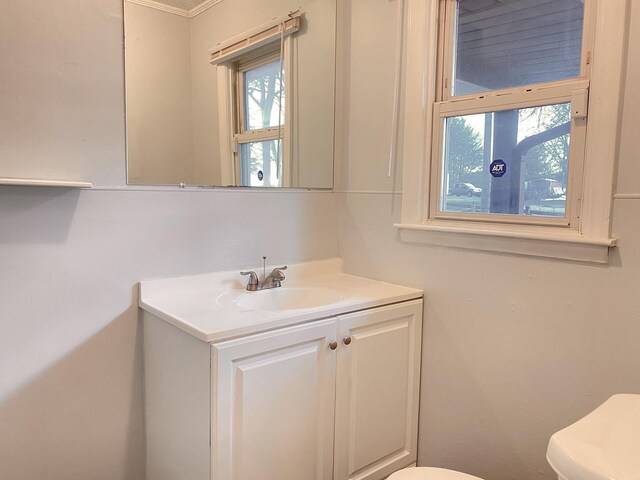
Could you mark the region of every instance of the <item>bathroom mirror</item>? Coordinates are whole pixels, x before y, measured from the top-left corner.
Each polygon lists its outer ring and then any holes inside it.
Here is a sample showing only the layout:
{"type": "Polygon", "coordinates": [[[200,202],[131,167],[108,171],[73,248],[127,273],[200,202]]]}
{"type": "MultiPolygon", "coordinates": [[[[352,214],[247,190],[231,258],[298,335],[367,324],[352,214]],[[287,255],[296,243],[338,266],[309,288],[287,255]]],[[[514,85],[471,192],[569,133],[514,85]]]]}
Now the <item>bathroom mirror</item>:
{"type": "Polygon", "coordinates": [[[124,0],[127,154],[127,183],[135,185],[188,185],[332,188],[333,176],[336,0],[124,0]]]}

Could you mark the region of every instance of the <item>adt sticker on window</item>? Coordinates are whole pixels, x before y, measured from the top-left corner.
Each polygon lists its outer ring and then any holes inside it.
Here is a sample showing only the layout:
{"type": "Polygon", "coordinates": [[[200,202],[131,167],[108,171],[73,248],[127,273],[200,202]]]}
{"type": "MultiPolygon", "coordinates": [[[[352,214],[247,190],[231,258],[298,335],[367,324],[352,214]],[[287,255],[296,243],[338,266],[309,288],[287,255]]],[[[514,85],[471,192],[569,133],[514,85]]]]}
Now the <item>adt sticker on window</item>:
{"type": "Polygon", "coordinates": [[[493,177],[499,178],[505,175],[507,168],[506,164],[503,160],[499,159],[495,159],[490,165],[490,172],[493,177]]]}

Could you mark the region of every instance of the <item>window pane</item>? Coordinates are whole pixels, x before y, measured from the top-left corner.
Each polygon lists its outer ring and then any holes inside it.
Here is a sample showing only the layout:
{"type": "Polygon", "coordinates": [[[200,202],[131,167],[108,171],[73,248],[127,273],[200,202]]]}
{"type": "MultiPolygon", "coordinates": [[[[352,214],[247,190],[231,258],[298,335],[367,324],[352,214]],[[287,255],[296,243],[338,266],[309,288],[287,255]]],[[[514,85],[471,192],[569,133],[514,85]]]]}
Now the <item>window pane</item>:
{"type": "Polygon", "coordinates": [[[253,130],[284,125],[284,84],[280,69],[280,60],[275,60],[244,73],[244,78],[245,130],[253,130]]]}
{"type": "Polygon", "coordinates": [[[473,115],[446,118],[444,144],[444,162],[440,208],[444,212],[466,212],[564,217],[566,209],[566,193],[569,159],[571,110],[569,103],[473,115]]]}
{"type": "Polygon", "coordinates": [[[578,77],[580,73],[584,0],[458,0],[454,70],[453,95],[464,95],[485,91],[578,77]]]}
{"type": "Polygon", "coordinates": [[[240,145],[240,185],[245,186],[268,187],[282,187],[282,143],[278,140],[269,140],[269,141],[245,143],[240,145]]]}

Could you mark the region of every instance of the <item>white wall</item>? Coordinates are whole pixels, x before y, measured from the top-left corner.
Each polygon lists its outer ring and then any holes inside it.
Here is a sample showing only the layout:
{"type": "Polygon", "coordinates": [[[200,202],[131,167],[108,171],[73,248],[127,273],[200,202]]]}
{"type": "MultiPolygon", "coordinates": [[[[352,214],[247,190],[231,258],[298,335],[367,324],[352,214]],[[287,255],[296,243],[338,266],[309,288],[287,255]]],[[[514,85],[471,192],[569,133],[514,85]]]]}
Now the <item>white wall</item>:
{"type": "Polygon", "coordinates": [[[62,178],[92,181],[105,185],[121,185],[125,183],[125,172],[120,163],[124,153],[124,118],[122,32],[122,4],[115,0],[100,2],[73,0],[46,2],[31,0],[3,0],[0,4],[0,93],[1,97],[0,134],[0,148],[1,176],[16,177],[62,178]]]}
{"type": "MultiPolygon", "coordinates": [[[[617,193],[637,195],[633,198],[616,198],[613,231],[620,241],[607,268],[565,262],[401,244],[392,224],[399,220],[401,195],[389,192],[400,189],[398,180],[386,178],[392,98],[396,3],[383,0],[349,0],[344,20],[347,28],[344,87],[351,93],[342,113],[346,138],[341,144],[341,165],[336,184],[350,193],[339,194],[340,248],[347,271],[425,289],[424,347],[419,450],[419,464],[459,469],[488,480],[555,478],[544,457],[550,434],[573,422],[616,392],[640,393],[640,381],[638,273],[640,269],[640,170],[639,153],[640,93],[635,87],[640,81],[640,4],[632,1],[631,33],[617,193]]],[[[402,178],[399,164],[394,178],[402,178]]]]}
{"type": "MultiPolygon", "coordinates": [[[[426,289],[420,463],[461,469],[488,479],[553,479],[543,455],[549,435],[618,391],[640,392],[638,272],[640,268],[640,201],[621,197],[615,201],[614,233],[622,239],[608,267],[403,245],[391,225],[398,216],[400,196],[387,193],[398,182],[385,179],[390,123],[395,3],[384,0],[350,0],[345,18],[352,37],[346,38],[346,91],[352,93],[342,112],[348,144],[337,179],[341,188],[360,191],[338,195],[341,252],[350,271],[426,289]]],[[[228,191],[148,191],[99,189],[80,192],[0,186],[0,479],[143,479],[144,471],[140,346],[134,285],[140,279],[243,267],[264,253],[279,262],[324,258],[337,254],[334,195],[322,193],[251,193],[228,191]]],[[[40,2],[36,0],[4,0],[0,5],[0,132],[0,168],[6,176],[51,176],[89,180],[100,186],[125,184],[122,31],[122,6],[117,0],[40,2]]],[[[634,4],[618,183],[619,194],[638,193],[640,139],[637,135],[640,94],[632,89],[640,79],[640,6],[634,4]]]]}
{"type": "Polygon", "coordinates": [[[126,79],[128,180],[131,184],[195,184],[193,153],[193,124],[191,72],[191,38],[190,19],[126,1],[124,2],[126,47],[125,64],[126,79]]]}
{"type": "Polygon", "coordinates": [[[41,2],[37,0],[5,0],[0,3],[0,176],[56,177],[93,181],[97,189],[81,191],[0,186],[0,478],[16,480],[140,480],[144,478],[144,445],[141,346],[134,284],[143,279],[239,268],[259,263],[261,254],[283,263],[331,257],[337,255],[337,228],[333,196],[329,193],[280,192],[141,190],[118,188],[125,184],[124,99],[122,36],[122,5],[118,0],[41,2]]]}

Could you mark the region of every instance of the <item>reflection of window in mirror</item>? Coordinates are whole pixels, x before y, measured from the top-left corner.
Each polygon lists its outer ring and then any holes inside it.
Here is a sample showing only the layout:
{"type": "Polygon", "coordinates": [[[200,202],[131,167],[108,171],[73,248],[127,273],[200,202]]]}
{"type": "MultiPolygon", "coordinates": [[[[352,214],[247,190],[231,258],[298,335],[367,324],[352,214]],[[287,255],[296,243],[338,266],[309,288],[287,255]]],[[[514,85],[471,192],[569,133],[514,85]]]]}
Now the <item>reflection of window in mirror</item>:
{"type": "Polygon", "coordinates": [[[284,151],[290,152],[289,135],[285,136],[286,126],[285,104],[287,103],[285,86],[286,80],[284,69],[284,60],[279,47],[267,53],[241,58],[233,64],[236,94],[234,100],[235,133],[233,137],[234,145],[234,164],[238,182],[242,186],[275,187],[284,186],[284,165],[288,165],[287,156],[283,155],[284,151]]]}
{"type": "Polygon", "coordinates": [[[218,79],[219,127],[219,138],[228,140],[220,142],[221,171],[224,184],[257,187],[293,187],[294,166],[292,161],[298,133],[292,129],[297,117],[294,70],[295,58],[294,35],[300,28],[301,13],[297,11],[275,19],[219,44],[210,51],[211,63],[217,66],[218,79]]]}
{"type": "MultiPolygon", "coordinates": [[[[332,186],[333,175],[336,0],[264,1],[249,0],[207,1],[195,12],[166,7],[189,2],[173,0],[124,0],[124,15],[126,85],[127,181],[131,184],[154,185],[197,185],[228,186],[251,185],[326,189],[332,186]],[[238,67],[256,81],[275,88],[282,80],[282,113],[280,134],[260,137],[254,130],[275,127],[276,123],[240,129],[237,102],[250,99],[238,93],[238,67]],[[250,130],[255,141],[244,148],[246,169],[241,172],[238,141],[250,130]],[[282,78],[269,82],[279,70],[266,65],[280,60],[282,50],[282,78]],[[258,158],[264,162],[264,157],[272,159],[265,166],[271,170],[268,175],[255,163],[258,158]],[[253,177],[249,167],[254,167],[253,177]]],[[[281,98],[272,96],[271,111],[278,112],[281,98]]]]}

